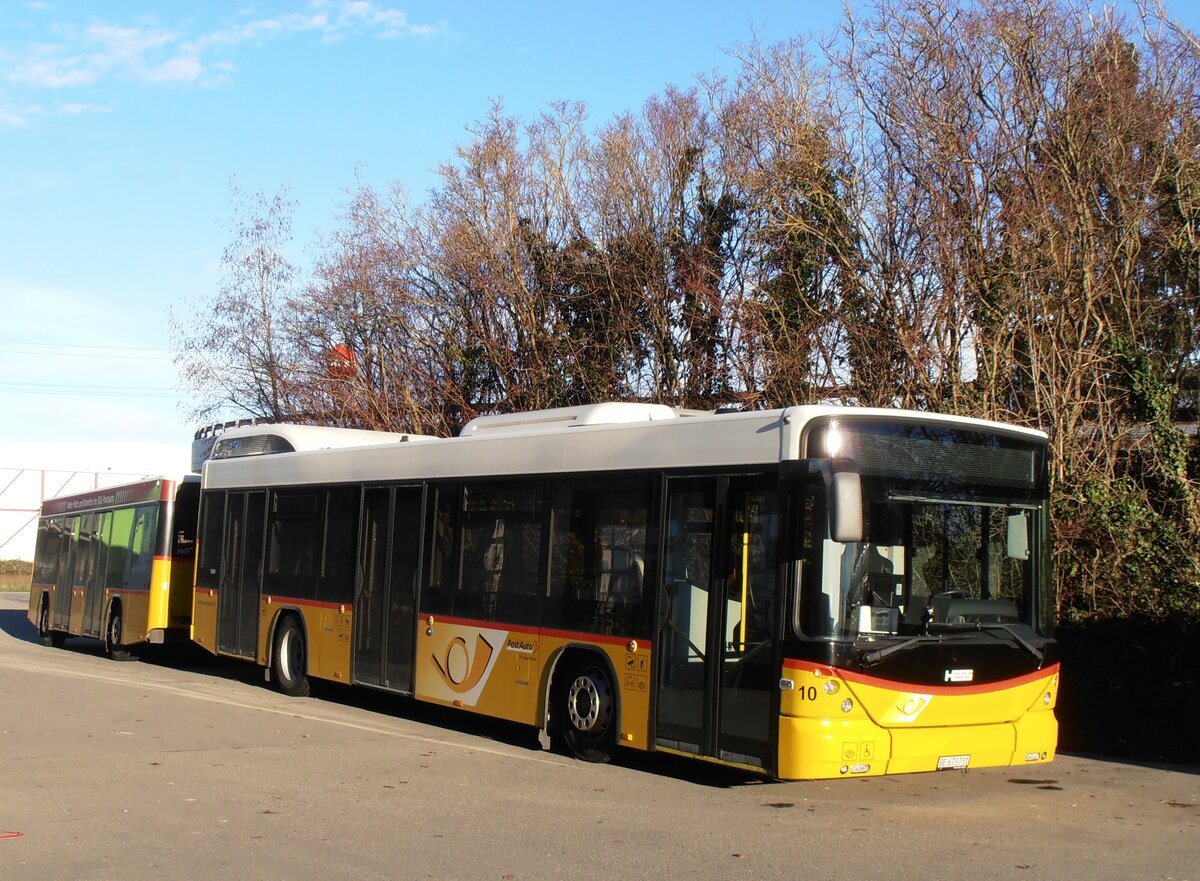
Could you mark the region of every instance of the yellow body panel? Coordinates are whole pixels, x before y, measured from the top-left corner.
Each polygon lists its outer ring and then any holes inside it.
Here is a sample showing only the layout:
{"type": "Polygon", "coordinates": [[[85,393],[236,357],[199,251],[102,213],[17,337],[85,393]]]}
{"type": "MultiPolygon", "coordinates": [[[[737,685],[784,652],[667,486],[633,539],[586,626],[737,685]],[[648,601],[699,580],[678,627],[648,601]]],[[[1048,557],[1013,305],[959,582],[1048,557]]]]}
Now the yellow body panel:
{"type": "Polygon", "coordinates": [[[82,634],[84,608],[86,591],[84,586],[77,585],[72,588],[68,628],[69,633],[78,635],[82,634]]]}
{"type": "MultiPolygon", "coordinates": [[[[119,598],[122,605],[122,632],[119,639],[123,645],[131,645],[147,641],[150,628],[148,627],[149,617],[150,593],[146,591],[118,589],[105,589],[103,599],[101,626],[102,629],[113,600],[119,598]]],[[[72,593],[68,628],[65,632],[75,636],[83,635],[82,626],[86,591],[81,587],[74,587],[72,593]]],[[[56,591],[56,585],[43,585],[31,584],[28,618],[37,627],[42,595],[47,594],[49,608],[54,609],[56,591]]]]}
{"type": "Polygon", "coordinates": [[[259,663],[265,665],[270,663],[271,641],[281,613],[285,611],[300,615],[306,636],[308,676],[349,683],[353,617],[350,606],[309,603],[267,596],[263,598],[260,608],[260,620],[257,655],[259,663]]]}
{"type": "Polygon", "coordinates": [[[104,592],[104,620],[107,620],[107,615],[112,602],[116,598],[120,599],[122,610],[122,630],[120,641],[124,646],[147,641],[149,630],[151,591],[112,589],[104,592]]]}
{"type": "Polygon", "coordinates": [[[779,751],[779,776],[788,779],[811,779],[855,775],[868,776],[938,770],[940,759],[953,766],[977,767],[1033,764],[1052,760],[1056,748],[1057,726],[1053,711],[1058,689],[1058,666],[1004,683],[959,689],[889,684],[825,667],[807,664],[785,669],[795,687],[782,692],[779,751]]]}
{"type": "Polygon", "coordinates": [[[645,642],[556,632],[539,632],[532,629],[435,618],[433,625],[423,619],[417,633],[415,695],[420,699],[540,727],[544,726],[552,673],[563,652],[570,647],[581,647],[601,653],[609,662],[619,694],[620,720],[618,743],[640,749],[647,749],[650,712],[650,646],[645,642]]]}
{"type": "Polygon", "coordinates": [[[171,625],[170,614],[170,574],[171,566],[169,561],[156,557],[152,566],[149,589],[146,622],[146,632],[155,629],[166,629],[171,625]]]}
{"type": "Polygon", "coordinates": [[[217,653],[216,640],[218,605],[218,592],[214,589],[198,588],[194,591],[192,603],[190,632],[192,641],[213,653],[217,653]]]}
{"type": "MultiPolygon", "coordinates": [[[[107,589],[103,591],[100,625],[102,632],[113,601],[119,598],[122,606],[122,632],[119,639],[123,645],[132,645],[147,641],[152,630],[162,630],[187,626],[187,620],[171,614],[176,588],[172,585],[171,562],[157,557],[153,564],[149,590],[107,589]]],[[[85,586],[75,585],[71,590],[71,602],[66,633],[78,636],[84,635],[83,624],[87,592],[85,586]]],[[[43,593],[47,594],[50,609],[54,608],[57,585],[31,584],[28,618],[36,627],[43,593]]],[[[212,597],[213,630],[215,634],[215,597],[212,597]]]]}
{"type": "Polygon", "coordinates": [[[194,560],[173,560],[168,563],[169,572],[166,576],[168,583],[169,597],[167,626],[182,629],[190,627],[193,602],[193,589],[195,574],[194,560]]]}

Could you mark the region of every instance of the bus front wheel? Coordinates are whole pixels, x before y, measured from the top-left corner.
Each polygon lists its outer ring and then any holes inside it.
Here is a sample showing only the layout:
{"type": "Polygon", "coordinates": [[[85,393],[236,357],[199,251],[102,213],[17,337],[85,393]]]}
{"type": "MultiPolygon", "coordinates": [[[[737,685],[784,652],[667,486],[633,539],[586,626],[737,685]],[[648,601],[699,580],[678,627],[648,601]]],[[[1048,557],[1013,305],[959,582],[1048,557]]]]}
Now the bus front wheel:
{"type": "Polygon", "coordinates": [[[563,745],[568,753],[582,760],[592,762],[609,762],[616,747],[616,696],[609,673],[598,664],[584,663],[568,673],[563,684],[558,690],[558,731],[563,745]]]}
{"type": "Polygon", "coordinates": [[[278,689],[286,695],[297,697],[307,696],[310,692],[310,686],[306,671],[306,650],[304,634],[296,619],[292,615],[288,615],[280,621],[276,632],[272,657],[272,677],[278,689]]]}

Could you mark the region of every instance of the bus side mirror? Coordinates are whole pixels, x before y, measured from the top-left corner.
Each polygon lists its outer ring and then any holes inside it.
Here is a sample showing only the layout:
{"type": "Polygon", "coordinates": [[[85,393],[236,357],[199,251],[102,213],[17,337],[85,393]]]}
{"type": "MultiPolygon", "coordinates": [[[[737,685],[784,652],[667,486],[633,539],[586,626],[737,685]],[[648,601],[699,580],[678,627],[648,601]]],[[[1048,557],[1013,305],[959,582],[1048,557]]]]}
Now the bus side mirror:
{"type": "Polygon", "coordinates": [[[837,471],[832,476],[830,522],[831,537],[835,542],[844,543],[859,542],[863,540],[864,529],[862,496],[860,475],[856,472],[848,471],[837,471]]]}
{"type": "Polygon", "coordinates": [[[1019,560],[1028,560],[1030,557],[1028,535],[1029,530],[1028,515],[1024,512],[1018,512],[1007,516],[1007,530],[1006,553],[1008,558],[1019,560]]]}

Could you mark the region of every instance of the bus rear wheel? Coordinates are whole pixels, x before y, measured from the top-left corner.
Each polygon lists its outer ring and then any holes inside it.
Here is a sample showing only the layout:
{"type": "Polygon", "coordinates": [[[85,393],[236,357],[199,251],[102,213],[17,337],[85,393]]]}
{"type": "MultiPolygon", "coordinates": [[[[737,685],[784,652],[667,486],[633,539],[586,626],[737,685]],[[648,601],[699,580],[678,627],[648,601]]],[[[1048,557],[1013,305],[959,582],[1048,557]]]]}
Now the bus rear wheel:
{"type": "Polygon", "coordinates": [[[50,614],[48,601],[44,600],[40,606],[38,630],[43,645],[57,648],[61,648],[65,642],[65,634],[50,629],[50,614]]]}
{"type": "Polygon", "coordinates": [[[104,650],[106,655],[114,661],[128,661],[132,659],[132,653],[121,643],[123,624],[122,612],[120,604],[114,604],[109,614],[104,637],[104,650]]]}
{"type": "Polygon", "coordinates": [[[287,615],[280,622],[276,631],[272,656],[272,678],[278,689],[284,694],[295,697],[302,697],[310,695],[310,685],[306,672],[306,648],[304,634],[295,617],[287,615]]]}
{"type": "Polygon", "coordinates": [[[568,672],[562,686],[558,689],[557,728],[562,745],[569,754],[584,761],[602,763],[611,760],[616,744],[617,698],[608,672],[597,664],[585,662],[568,672]]]}

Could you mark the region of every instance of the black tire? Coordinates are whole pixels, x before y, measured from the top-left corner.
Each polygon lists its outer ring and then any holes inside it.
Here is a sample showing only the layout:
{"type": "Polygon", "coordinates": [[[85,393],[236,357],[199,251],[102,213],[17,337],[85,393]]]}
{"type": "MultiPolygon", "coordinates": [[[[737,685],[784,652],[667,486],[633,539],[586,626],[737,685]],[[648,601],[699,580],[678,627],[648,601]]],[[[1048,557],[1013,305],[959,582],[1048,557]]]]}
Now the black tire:
{"type": "Polygon", "coordinates": [[[610,761],[616,748],[617,710],[617,694],[608,671],[603,665],[589,661],[566,669],[560,685],[556,689],[556,730],[565,752],[583,761],[602,763],[610,761]]]}
{"type": "Polygon", "coordinates": [[[279,623],[275,635],[271,663],[272,679],[277,688],[284,694],[295,697],[304,697],[310,694],[310,684],[307,675],[307,654],[304,633],[296,618],[287,614],[279,623]]]}
{"type": "Polygon", "coordinates": [[[43,645],[50,647],[61,648],[65,643],[66,634],[50,629],[50,614],[48,601],[44,599],[40,606],[38,632],[43,645]]]}
{"type": "Polygon", "coordinates": [[[103,642],[105,654],[111,659],[117,661],[130,661],[133,657],[132,653],[127,649],[121,641],[123,623],[122,610],[120,604],[114,604],[110,610],[104,632],[103,642]]]}

